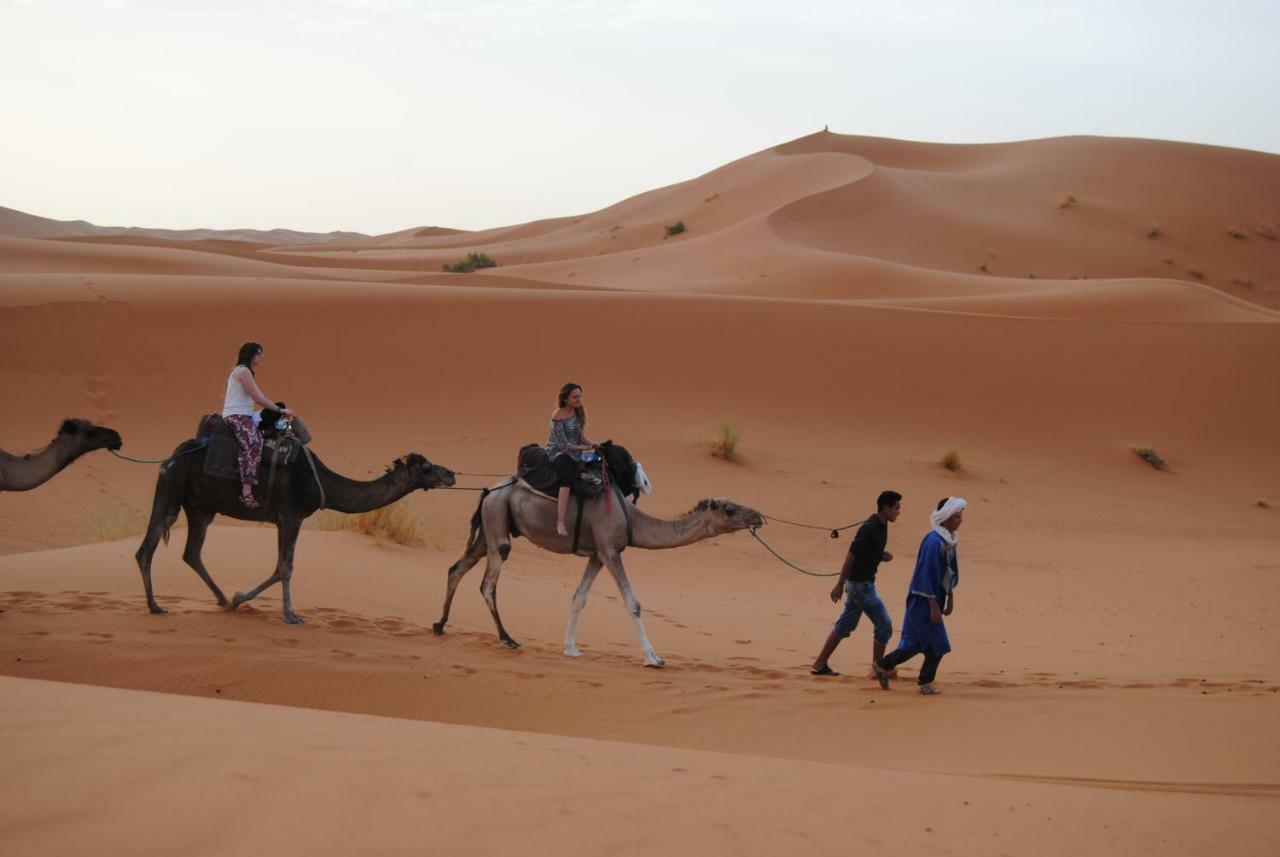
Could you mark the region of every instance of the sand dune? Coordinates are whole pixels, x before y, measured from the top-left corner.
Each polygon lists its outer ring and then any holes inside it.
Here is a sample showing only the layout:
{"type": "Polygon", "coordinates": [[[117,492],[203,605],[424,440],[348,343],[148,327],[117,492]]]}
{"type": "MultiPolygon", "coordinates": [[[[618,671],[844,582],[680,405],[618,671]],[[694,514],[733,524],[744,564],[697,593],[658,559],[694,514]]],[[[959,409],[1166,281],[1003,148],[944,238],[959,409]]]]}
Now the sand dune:
{"type": "MultiPolygon", "coordinates": [[[[477,493],[437,490],[410,497],[427,544],[379,547],[364,536],[304,529],[293,593],[307,626],[284,625],[274,592],[235,614],[220,611],[182,559],[183,527],[156,557],[156,586],[169,615],[148,615],[134,558],[157,469],[92,452],[35,492],[0,494],[0,673],[5,794],[0,840],[9,850],[83,853],[112,835],[132,853],[340,847],[373,851],[682,853],[692,837],[706,853],[928,848],[966,854],[1160,850],[1175,853],[1266,854],[1277,832],[1279,662],[1269,607],[1280,595],[1280,465],[1273,428],[1280,422],[1280,245],[1258,232],[1276,221],[1277,156],[1152,141],[1068,138],[986,146],[941,146],[820,133],[589,214],[472,232],[429,227],[320,247],[130,235],[61,240],[0,236],[0,446],[35,451],[73,414],[119,429],[133,458],[163,457],[219,405],[234,349],[247,338],[266,343],[261,385],[307,418],[315,453],[338,472],[365,479],[410,450],[467,474],[508,473],[520,444],[542,439],[557,386],[571,378],[586,389],[592,438],[625,442],[656,481],[647,511],[675,517],[703,497],[726,496],[779,518],[835,528],[863,518],[886,486],[907,496],[880,587],[897,621],[927,512],[941,495],[965,495],[972,505],[961,537],[962,583],[937,700],[910,693],[910,676],[886,695],[864,677],[871,631],[861,627],[833,660],[841,679],[811,679],[806,669],[835,616],[826,581],[781,566],[745,533],[666,553],[628,550],[624,558],[665,671],[646,670],[612,581],[598,581],[578,631],[584,659],[560,655],[568,604],[585,561],[542,553],[519,540],[501,578],[503,618],[523,649],[499,647],[473,571],[460,590],[448,635],[433,636],[448,566],[463,548],[477,493]],[[738,462],[711,457],[709,443],[726,420],[742,434],[738,462]],[[464,275],[439,270],[472,250],[491,254],[501,267],[464,275]],[[1160,473],[1133,453],[1151,446],[1169,463],[1160,473]],[[937,463],[952,448],[964,463],[956,474],[937,463]]],[[[277,540],[270,528],[218,522],[204,556],[224,589],[245,589],[270,574],[277,540]]],[[[761,534],[780,552],[812,570],[837,570],[847,541],[772,520],[761,534]]]]}

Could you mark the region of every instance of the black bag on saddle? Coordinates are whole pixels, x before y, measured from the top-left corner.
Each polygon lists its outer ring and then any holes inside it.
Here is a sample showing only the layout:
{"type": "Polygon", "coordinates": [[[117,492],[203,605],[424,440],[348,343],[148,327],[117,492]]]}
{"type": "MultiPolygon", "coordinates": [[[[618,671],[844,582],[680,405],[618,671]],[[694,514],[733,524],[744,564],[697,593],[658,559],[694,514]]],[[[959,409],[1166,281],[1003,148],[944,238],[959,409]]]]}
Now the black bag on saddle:
{"type": "MultiPolygon", "coordinates": [[[[240,449],[238,439],[220,414],[213,413],[202,416],[199,423],[196,438],[207,446],[204,468],[204,474],[211,477],[240,480],[238,458],[240,449]]],[[[265,418],[259,426],[259,433],[263,435],[263,445],[261,461],[258,473],[258,484],[265,484],[273,467],[287,466],[297,460],[303,445],[309,443],[310,435],[300,420],[294,417],[292,430],[288,432],[276,431],[273,418],[269,424],[265,418]]],[[[263,411],[270,417],[275,412],[263,411]]]]}
{"type": "MultiPolygon", "coordinates": [[[[537,491],[554,496],[558,491],[559,477],[544,447],[536,443],[529,443],[520,449],[517,460],[517,476],[537,491]]],[[[579,464],[579,468],[570,484],[571,494],[585,498],[598,496],[603,492],[604,486],[601,462],[595,462],[590,464],[579,464]]]]}

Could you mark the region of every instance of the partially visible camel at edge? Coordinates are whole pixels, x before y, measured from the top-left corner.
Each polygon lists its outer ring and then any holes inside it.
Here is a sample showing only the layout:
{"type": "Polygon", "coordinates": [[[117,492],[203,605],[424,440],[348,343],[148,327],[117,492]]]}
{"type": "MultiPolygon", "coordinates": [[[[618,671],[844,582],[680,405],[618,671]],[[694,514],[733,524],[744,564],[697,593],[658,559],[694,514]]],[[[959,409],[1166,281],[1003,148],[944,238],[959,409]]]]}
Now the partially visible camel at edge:
{"type": "Polygon", "coordinates": [[[156,603],[151,582],[151,560],[162,537],[167,544],[171,525],[176,522],[180,507],[186,514],[188,533],[183,560],[192,567],[213,593],[219,606],[234,610],[279,581],[283,588],[283,620],[294,625],[305,621],[292,610],[291,583],[295,545],[304,520],[322,507],[317,481],[323,489],[324,507],[346,513],[361,513],[387,506],[415,490],[454,485],[455,473],[414,452],[395,461],[381,478],[369,481],[354,481],[331,471],[314,455],[315,475],[302,455],[292,464],[278,468],[270,495],[266,497],[269,463],[264,461],[258,493],[261,509],[249,509],[239,500],[240,481],[204,475],[205,450],[195,439],[184,442],[160,468],[150,521],[136,557],[142,575],[148,608],[153,613],[167,612],[156,603]],[[278,529],[278,560],[272,575],[248,593],[236,592],[230,603],[210,576],[200,557],[208,527],[217,513],[238,519],[272,523],[278,529]]]}
{"type": "MultiPolygon", "coordinates": [[[[585,500],[577,555],[590,557],[572,602],[563,654],[579,658],[582,654],[575,644],[575,626],[593,582],[603,566],[608,568],[636,625],[646,666],[661,667],[666,662],[656,654],[645,630],[640,604],[631,588],[620,555],[628,545],[652,550],[681,547],[726,533],[763,526],[764,520],[759,512],[723,499],[703,499],[690,512],[671,522],[645,514],[615,493],[606,512],[604,495],[585,500]],[[628,516],[631,531],[628,539],[628,516]]],[[[498,614],[496,588],[502,565],[510,554],[512,537],[522,535],[543,549],[562,554],[573,554],[573,526],[568,537],[558,536],[555,525],[556,501],[508,481],[484,494],[472,519],[472,529],[464,554],[450,567],[442,618],[432,626],[435,633],[442,635],[459,580],[486,555],[487,567],[480,589],[493,617],[501,643],[510,649],[520,646],[506,631],[498,614]]],[[[571,496],[566,521],[575,522],[581,500],[571,496]]]]}
{"type": "Polygon", "coordinates": [[[79,457],[97,449],[119,450],[122,445],[121,435],[113,429],[98,426],[84,419],[65,419],[51,443],[40,451],[20,456],[0,450],[0,491],[27,491],[42,485],[79,457]]]}

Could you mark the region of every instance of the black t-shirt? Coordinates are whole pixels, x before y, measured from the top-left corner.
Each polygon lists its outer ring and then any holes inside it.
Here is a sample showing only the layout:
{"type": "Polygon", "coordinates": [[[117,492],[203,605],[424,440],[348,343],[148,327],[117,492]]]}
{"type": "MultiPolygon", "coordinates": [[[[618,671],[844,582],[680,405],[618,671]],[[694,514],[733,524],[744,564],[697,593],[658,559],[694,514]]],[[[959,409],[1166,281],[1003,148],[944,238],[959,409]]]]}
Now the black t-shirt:
{"type": "Polygon", "coordinates": [[[870,517],[859,528],[849,548],[850,552],[853,556],[853,565],[847,580],[863,582],[874,582],[877,570],[882,560],[884,551],[887,545],[888,525],[877,514],[870,517]]]}

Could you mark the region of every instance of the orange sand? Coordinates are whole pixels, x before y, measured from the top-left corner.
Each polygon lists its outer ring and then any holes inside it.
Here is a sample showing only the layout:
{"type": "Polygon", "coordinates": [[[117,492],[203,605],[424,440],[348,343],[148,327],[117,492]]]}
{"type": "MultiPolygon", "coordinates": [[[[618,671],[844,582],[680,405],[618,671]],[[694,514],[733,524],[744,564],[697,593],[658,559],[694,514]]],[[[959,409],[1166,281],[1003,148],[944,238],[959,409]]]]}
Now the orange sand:
{"type": "MultiPolygon", "coordinates": [[[[675,516],[704,496],[725,496],[780,517],[838,526],[866,516],[882,487],[907,495],[880,584],[896,623],[928,509],[947,493],[969,498],[943,696],[924,700],[904,681],[887,694],[863,677],[871,630],[862,626],[832,659],[841,679],[811,679],[806,670],[836,614],[823,581],[789,572],[743,533],[672,552],[628,551],[624,558],[665,670],[647,671],[611,580],[599,580],[578,629],[584,659],[560,656],[570,598],[584,563],[517,543],[499,585],[505,623],[524,649],[498,647],[475,570],[462,586],[446,636],[429,634],[478,495],[438,490],[411,498],[429,533],[426,547],[380,546],[353,534],[304,530],[296,556],[295,605],[308,625],[282,624],[277,590],[235,614],[220,612],[180,557],[183,529],[157,554],[154,577],[168,616],[146,614],[133,555],[154,485],[154,469],[93,452],[35,492],[0,496],[0,846],[15,853],[314,852],[746,853],[946,850],[956,853],[1270,853],[1280,829],[1280,654],[1270,609],[1280,596],[1280,396],[1280,246],[1253,231],[1280,220],[1277,156],[1152,141],[1071,138],[992,146],[940,146],[817,134],[588,215],[475,233],[416,229],[356,242],[273,247],[245,242],[0,237],[0,445],[11,451],[40,448],[66,415],[118,428],[129,456],[158,457],[192,434],[198,414],[217,408],[234,348],[247,338],[267,344],[261,384],[307,417],[316,450],[337,471],[364,477],[409,450],[463,472],[506,472],[520,443],[541,439],[556,387],[570,378],[584,385],[594,438],[625,442],[656,482],[647,510],[675,516]],[[711,458],[707,444],[727,419],[743,434],[740,463],[711,458]],[[503,264],[487,273],[443,274],[439,266],[481,249],[503,264]],[[1160,474],[1131,452],[1151,445],[1171,464],[1160,474]],[[936,464],[948,448],[962,453],[959,475],[936,464]],[[662,227],[683,219],[687,232],[665,239],[662,227]]],[[[211,531],[204,558],[226,591],[266,578],[276,555],[272,529],[222,522],[211,531]]],[[[761,534],[802,564],[836,571],[847,542],[772,522],[761,534]]]]}

